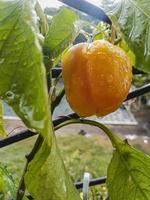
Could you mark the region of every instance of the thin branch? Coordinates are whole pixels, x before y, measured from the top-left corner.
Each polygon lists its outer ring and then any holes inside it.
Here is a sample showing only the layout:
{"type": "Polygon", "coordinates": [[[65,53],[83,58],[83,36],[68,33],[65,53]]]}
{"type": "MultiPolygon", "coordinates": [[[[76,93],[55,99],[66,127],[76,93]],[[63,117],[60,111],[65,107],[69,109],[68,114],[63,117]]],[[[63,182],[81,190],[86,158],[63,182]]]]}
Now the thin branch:
{"type": "Polygon", "coordinates": [[[59,75],[58,75],[54,81],[53,86],[56,86],[62,76],[62,70],[59,75]]]}
{"type": "MultiPolygon", "coordinates": [[[[53,113],[55,106],[55,101],[58,101],[55,99],[60,97],[59,96],[61,96],[61,91],[64,89],[61,90],[57,96],[55,96],[56,88],[57,85],[59,81],[62,76],[62,72],[58,75],[59,76],[55,78],[57,79],[55,79],[52,85],[51,90],[49,95],[52,103],[51,106],[51,112],[53,113]]],[[[59,98],[61,98],[59,102],[60,102],[62,98],[61,97],[59,98]]],[[[58,105],[56,102],[56,107],[58,105]]]]}
{"type": "Polygon", "coordinates": [[[40,135],[39,135],[35,143],[33,148],[29,154],[27,155],[26,156],[27,161],[22,175],[19,185],[17,192],[17,195],[16,200],[22,200],[23,197],[25,193],[26,188],[25,185],[24,177],[27,171],[28,164],[29,164],[34,157],[35,155],[38,151],[41,146],[43,141],[43,137],[40,135]]]}
{"type": "Polygon", "coordinates": [[[41,146],[43,142],[43,137],[40,135],[39,135],[36,141],[32,150],[31,151],[27,156],[26,154],[27,161],[30,162],[34,157],[34,156],[37,152],[41,146]]]}
{"type": "Polygon", "coordinates": [[[116,45],[119,44],[122,40],[122,38],[120,37],[118,38],[114,41],[115,46],[116,45]]]}
{"type": "Polygon", "coordinates": [[[6,135],[8,136],[12,134],[12,133],[18,129],[22,128],[26,129],[25,128],[24,126],[19,126],[14,128],[6,135]]]}
{"type": "Polygon", "coordinates": [[[115,136],[117,135],[113,133],[108,127],[101,123],[93,120],[83,119],[79,118],[81,119],[77,119],[69,120],[60,124],[55,127],[55,130],[57,130],[61,128],[70,124],[76,124],[80,123],[82,124],[86,124],[98,127],[99,128],[104,131],[109,138],[111,142],[114,147],[118,146],[118,143],[125,143],[117,136],[115,136]]]}
{"type": "Polygon", "coordinates": [[[111,43],[114,44],[115,43],[116,33],[114,26],[112,24],[112,28],[111,39],[111,43]]]}
{"type": "Polygon", "coordinates": [[[57,106],[58,106],[62,99],[65,94],[65,89],[63,88],[59,93],[58,95],[52,103],[51,107],[52,111],[52,113],[57,106]]]}
{"type": "Polygon", "coordinates": [[[17,195],[16,200],[22,200],[23,197],[25,193],[25,186],[24,177],[27,170],[28,162],[26,162],[26,164],[21,178],[17,192],[17,195]]]}

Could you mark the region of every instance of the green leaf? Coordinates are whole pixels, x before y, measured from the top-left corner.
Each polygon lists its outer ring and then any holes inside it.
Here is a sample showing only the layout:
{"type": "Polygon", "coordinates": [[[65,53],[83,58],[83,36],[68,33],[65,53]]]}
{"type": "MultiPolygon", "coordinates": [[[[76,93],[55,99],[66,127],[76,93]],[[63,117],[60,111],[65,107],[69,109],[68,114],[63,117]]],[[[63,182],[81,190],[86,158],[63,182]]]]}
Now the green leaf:
{"type": "Polygon", "coordinates": [[[62,9],[57,15],[53,17],[47,36],[46,35],[43,49],[44,47],[44,54],[49,57],[53,59],[56,59],[73,41],[77,35],[79,30],[78,23],[79,18],[77,14],[71,10],[67,8],[62,9]]]}
{"type": "Polygon", "coordinates": [[[113,154],[113,157],[110,164],[108,169],[107,180],[107,184],[109,193],[111,200],[150,200],[150,157],[139,151],[133,148],[126,143],[118,141],[115,140],[115,148],[116,148],[113,154]]]}
{"type": "Polygon", "coordinates": [[[12,177],[7,170],[7,168],[0,163],[0,199],[2,200],[7,199],[11,199],[11,198],[15,199],[16,197],[16,192],[17,190],[13,179],[12,178],[12,177]]]}
{"type": "Polygon", "coordinates": [[[28,127],[34,129],[42,135],[44,139],[44,143],[35,156],[35,158],[31,161],[27,170],[26,179],[26,187],[33,197],[36,197],[37,200],[79,200],[79,195],[74,186],[65,168],[59,152],[56,146],[56,142],[54,138],[53,127],[51,120],[50,111],[46,81],[45,69],[43,63],[42,53],[38,38],[39,36],[39,31],[37,25],[37,18],[35,10],[35,5],[36,1],[28,0],[6,0],[4,1],[0,1],[0,97],[13,108],[16,113],[28,127]]]}
{"type": "Polygon", "coordinates": [[[38,1],[37,0],[35,7],[36,12],[39,18],[39,21],[40,31],[44,37],[46,34],[47,34],[49,29],[47,19],[46,21],[46,17],[38,1]]]}
{"type": "Polygon", "coordinates": [[[36,21],[37,17],[34,9],[35,1],[23,0],[7,0],[3,1],[0,1],[0,98],[2,99],[13,108],[16,113],[23,121],[29,128],[33,128],[47,138],[47,143],[50,143],[49,125],[49,111],[47,89],[46,84],[45,73],[45,69],[43,63],[43,59],[40,46],[38,40],[39,32],[36,21]]]}
{"type": "Polygon", "coordinates": [[[104,10],[109,16],[116,27],[119,28],[129,46],[134,53],[136,57],[136,65],[139,69],[144,71],[150,73],[150,1],[148,0],[121,0],[117,1],[111,0],[104,0],[101,5],[104,10]]]}
{"type": "Polygon", "coordinates": [[[56,144],[55,138],[53,138],[51,151],[47,146],[48,145],[44,143],[38,152],[35,156],[34,160],[32,160],[28,167],[28,170],[25,177],[25,182],[28,186],[28,190],[36,200],[80,200],[79,194],[77,190],[75,188],[70,177],[69,178],[68,173],[64,166],[59,150],[56,144]]]}
{"type": "Polygon", "coordinates": [[[3,114],[3,109],[2,102],[0,99],[0,134],[4,139],[7,135],[7,134],[4,127],[3,114]]]}
{"type": "Polygon", "coordinates": [[[122,39],[119,43],[118,46],[124,50],[127,54],[130,59],[132,67],[133,66],[135,66],[135,55],[131,50],[125,41],[125,40],[122,39]]]}
{"type": "Polygon", "coordinates": [[[94,41],[97,40],[101,40],[102,39],[110,41],[111,40],[110,35],[111,32],[110,25],[109,25],[105,23],[101,22],[96,26],[96,30],[93,31],[95,32],[94,35],[93,39],[94,41]]]}

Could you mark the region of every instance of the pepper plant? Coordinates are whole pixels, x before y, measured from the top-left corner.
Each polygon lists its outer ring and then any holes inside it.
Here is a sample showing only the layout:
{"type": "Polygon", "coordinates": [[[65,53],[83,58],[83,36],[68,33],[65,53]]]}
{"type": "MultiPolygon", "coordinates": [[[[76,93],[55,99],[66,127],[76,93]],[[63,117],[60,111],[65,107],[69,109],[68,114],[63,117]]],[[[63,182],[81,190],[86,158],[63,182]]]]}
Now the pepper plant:
{"type": "MultiPolygon", "coordinates": [[[[80,200],[81,198],[70,177],[66,169],[61,156],[54,132],[58,129],[69,124],[76,123],[88,124],[98,127],[104,131],[110,140],[114,148],[113,156],[110,164],[108,168],[107,181],[108,190],[111,200],[150,200],[150,157],[132,147],[126,142],[122,141],[119,137],[104,125],[94,121],[82,118],[74,119],[70,119],[54,127],[52,121],[52,115],[54,110],[64,95],[64,89],[56,96],[55,89],[59,76],[53,83],[52,78],[52,70],[57,62],[58,62],[63,51],[71,45],[81,29],[79,16],[73,11],[67,8],[62,10],[48,22],[48,20],[39,4],[37,0],[0,0],[0,99],[8,104],[15,112],[29,129],[38,133],[38,137],[31,152],[26,156],[27,160],[23,175],[20,179],[19,189],[16,189],[10,176],[3,166],[0,169],[0,185],[1,199],[6,199],[5,191],[6,187],[10,187],[9,198],[16,199],[27,199],[32,197],[37,200],[80,200]],[[31,195],[29,198],[28,193],[31,195]]],[[[150,48],[149,44],[150,38],[150,25],[149,21],[150,15],[150,5],[149,1],[127,0],[114,1],[109,0],[102,2],[102,7],[111,18],[113,24],[108,31],[111,33],[106,36],[105,31],[100,32],[100,37],[105,38],[127,50],[132,52],[135,66],[148,73],[150,72],[150,48]]],[[[0,132],[2,136],[6,136],[2,124],[2,117],[0,117],[0,132]]],[[[0,109],[1,114],[2,116],[2,109],[0,109]]]]}

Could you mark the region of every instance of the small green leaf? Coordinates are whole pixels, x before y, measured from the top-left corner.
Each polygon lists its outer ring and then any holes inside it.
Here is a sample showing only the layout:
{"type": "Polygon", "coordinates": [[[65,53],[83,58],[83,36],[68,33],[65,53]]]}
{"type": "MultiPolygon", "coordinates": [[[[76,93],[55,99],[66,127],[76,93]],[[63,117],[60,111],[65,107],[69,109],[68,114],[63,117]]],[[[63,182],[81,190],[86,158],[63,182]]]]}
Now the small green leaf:
{"type": "Polygon", "coordinates": [[[49,29],[47,20],[45,15],[38,1],[37,0],[35,7],[36,12],[39,18],[39,21],[40,31],[44,37],[46,34],[47,34],[49,29]]]}
{"type": "Polygon", "coordinates": [[[131,50],[123,38],[119,43],[118,46],[124,50],[127,54],[130,59],[132,67],[133,66],[135,66],[135,55],[131,50]]]}
{"type": "Polygon", "coordinates": [[[39,32],[37,25],[37,18],[36,13],[34,8],[36,1],[22,0],[7,0],[3,1],[0,1],[0,68],[0,98],[2,99],[13,108],[16,113],[23,121],[28,127],[34,129],[45,137],[47,138],[47,143],[50,143],[49,124],[49,112],[47,88],[46,86],[45,69],[43,63],[42,52],[40,47],[38,38],[39,32]]]}
{"type": "Polygon", "coordinates": [[[148,0],[121,0],[117,1],[111,0],[103,0],[101,5],[104,10],[109,16],[116,27],[119,28],[123,35],[127,43],[136,56],[136,65],[139,69],[144,71],[150,73],[150,1],[148,0]]]}
{"type": "Polygon", "coordinates": [[[3,114],[3,109],[2,102],[0,99],[0,134],[4,139],[7,135],[7,134],[4,127],[3,114]]]}
{"type": "Polygon", "coordinates": [[[31,161],[28,167],[28,170],[25,176],[25,182],[28,186],[28,190],[36,200],[80,200],[79,194],[75,187],[74,186],[72,181],[62,161],[59,150],[56,144],[55,138],[53,138],[51,151],[48,147],[47,144],[44,143],[36,155],[35,154],[34,160],[31,161]]]}
{"type": "Polygon", "coordinates": [[[126,143],[122,142],[119,142],[115,141],[115,145],[116,149],[114,150],[113,157],[110,164],[108,169],[107,180],[107,184],[109,193],[111,200],[150,200],[150,157],[139,151],[133,148],[126,143]]]}
{"type": "Polygon", "coordinates": [[[15,199],[16,197],[16,192],[17,190],[13,179],[12,178],[12,177],[7,170],[7,168],[0,163],[0,198],[1,200],[8,199],[12,199],[10,198],[15,199]]]}
{"type": "Polygon", "coordinates": [[[73,41],[77,35],[79,29],[77,21],[79,20],[79,18],[77,14],[71,10],[67,8],[62,9],[57,15],[53,17],[47,36],[45,37],[44,48],[44,54],[52,59],[56,59],[73,41]]]}
{"type": "Polygon", "coordinates": [[[94,39],[93,37],[94,42],[96,40],[101,40],[102,39],[110,41],[111,39],[110,35],[111,31],[110,25],[100,22],[96,27],[96,30],[94,32],[96,31],[96,33],[94,33],[94,39]]]}

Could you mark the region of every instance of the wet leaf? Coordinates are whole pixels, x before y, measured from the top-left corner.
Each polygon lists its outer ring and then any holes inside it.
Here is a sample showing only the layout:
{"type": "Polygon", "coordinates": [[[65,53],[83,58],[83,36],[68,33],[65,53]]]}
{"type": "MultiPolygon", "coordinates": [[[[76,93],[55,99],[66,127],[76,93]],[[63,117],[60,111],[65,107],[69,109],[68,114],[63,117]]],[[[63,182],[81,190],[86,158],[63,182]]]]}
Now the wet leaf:
{"type": "Polygon", "coordinates": [[[7,172],[7,168],[0,163],[0,199],[2,200],[7,199],[11,199],[11,198],[15,199],[16,197],[16,192],[17,190],[13,179],[12,178],[12,177],[8,171],[7,172]]]}
{"type": "Polygon", "coordinates": [[[116,27],[119,28],[123,35],[127,43],[131,49],[134,53],[136,58],[136,65],[139,69],[144,71],[150,73],[150,1],[148,0],[121,0],[117,1],[111,0],[104,0],[101,5],[104,10],[109,16],[116,27]]]}
{"type": "Polygon", "coordinates": [[[126,40],[121,40],[118,45],[118,46],[124,50],[127,54],[130,59],[132,67],[133,66],[135,66],[135,55],[134,54],[129,47],[125,41],[126,40]]]}
{"type": "Polygon", "coordinates": [[[94,42],[95,40],[99,40],[103,39],[109,41],[111,40],[111,29],[110,25],[106,24],[107,23],[100,22],[96,27],[95,33],[93,38],[94,42]]]}
{"type": "Polygon", "coordinates": [[[71,10],[67,8],[62,9],[57,15],[53,17],[51,24],[49,28],[49,31],[45,39],[44,44],[44,54],[52,58],[52,59],[56,59],[73,41],[77,35],[79,30],[79,26],[78,22],[79,18],[77,14],[71,10]]]}
{"type": "Polygon", "coordinates": [[[36,12],[39,18],[39,21],[40,31],[44,37],[46,34],[47,34],[49,29],[47,20],[45,15],[41,7],[39,2],[37,0],[35,7],[36,12]]]}
{"type": "Polygon", "coordinates": [[[41,50],[38,39],[39,31],[37,25],[37,17],[34,9],[35,1],[21,0],[15,0],[9,1],[0,1],[0,68],[0,98],[10,105],[16,113],[23,121],[29,128],[33,128],[47,138],[47,143],[50,143],[49,125],[49,111],[47,89],[46,85],[45,72],[41,50]]]}
{"type": "Polygon", "coordinates": [[[111,200],[150,200],[150,157],[147,155],[133,148],[126,143],[119,141],[117,141],[114,137],[114,141],[113,143],[115,147],[115,148],[111,162],[108,169],[107,180],[107,184],[109,193],[111,200]]]}
{"type": "Polygon", "coordinates": [[[4,1],[0,1],[0,76],[0,97],[13,108],[16,113],[29,128],[33,128],[43,136],[44,140],[43,144],[29,165],[25,179],[26,187],[30,194],[38,200],[79,200],[79,195],[74,186],[65,168],[56,144],[54,137],[53,128],[50,111],[46,81],[45,69],[43,64],[43,60],[41,48],[39,44],[39,31],[37,25],[37,16],[35,10],[35,5],[36,1],[28,0],[6,0],[4,1]]]}
{"type": "Polygon", "coordinates": [[[29,192],[32,192],[32,196],[37,200],[80,200],[79,194],[78,192],[74,186],[71,179],[68,175],[68,173],[62,161],[59,150],[56,144],[55,138],[53,138],[51,151],[47,146],[47,144],[43,143],[43,144],[39,151],[35,156],[34,161],[33,159],[29,165],[28,170],[25,177],[25,181],[28,185],[28,188],[29,192]]]}

